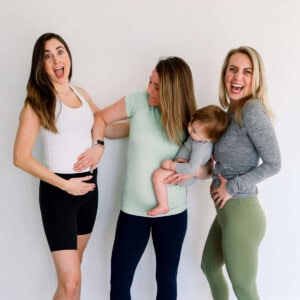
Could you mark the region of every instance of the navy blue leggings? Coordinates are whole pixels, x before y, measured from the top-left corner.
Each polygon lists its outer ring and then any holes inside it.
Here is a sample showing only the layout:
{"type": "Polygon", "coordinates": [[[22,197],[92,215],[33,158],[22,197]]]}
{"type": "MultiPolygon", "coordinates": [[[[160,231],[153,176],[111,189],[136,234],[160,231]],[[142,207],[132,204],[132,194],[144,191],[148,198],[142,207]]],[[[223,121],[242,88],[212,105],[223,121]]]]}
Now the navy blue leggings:
{"type": "Polygon", "coordinates": [[[110,300],[131,300],[130,289],[132,283],[135,270],[148,242],[151,231],[156,258],[157,300],[175,300],[177,297],[177,273],[181,250],[187,227],[187,211],[182,212],[182,213],[170,216],[159,217],[153,218],[130,215],[120,211],[120,213],[117,225],[115,238],[112,255],[111,268],[111,285],[110,300]]]}

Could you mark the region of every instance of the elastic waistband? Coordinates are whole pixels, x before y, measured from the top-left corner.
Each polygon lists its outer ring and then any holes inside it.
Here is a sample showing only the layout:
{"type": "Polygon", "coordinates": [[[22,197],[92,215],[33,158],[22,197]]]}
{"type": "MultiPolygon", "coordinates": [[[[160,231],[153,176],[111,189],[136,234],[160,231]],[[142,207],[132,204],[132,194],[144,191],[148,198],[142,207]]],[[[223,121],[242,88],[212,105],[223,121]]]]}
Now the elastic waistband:
{"type": "MultiPolygon", "coordinates": [[[[232,198],[229,200],[227,202],[224,207],[242,206],[260,206],[260,203],[257,196],[252,196],[254,197],[240,198],[232,198]]],[[[217,207],[216,206],[217,211],[222,210],[217,207]]]]}
{"type": "Polygon", "coordinates": [[[93,173],[89,172],[91,171],[80,173],[71,173],[67,174],[61,173],[54,173],[57,175],[65,179],[75,178],[87,176],[91,175],[93,176],[97,176],[97,169],[93,170],[93,173]]]}

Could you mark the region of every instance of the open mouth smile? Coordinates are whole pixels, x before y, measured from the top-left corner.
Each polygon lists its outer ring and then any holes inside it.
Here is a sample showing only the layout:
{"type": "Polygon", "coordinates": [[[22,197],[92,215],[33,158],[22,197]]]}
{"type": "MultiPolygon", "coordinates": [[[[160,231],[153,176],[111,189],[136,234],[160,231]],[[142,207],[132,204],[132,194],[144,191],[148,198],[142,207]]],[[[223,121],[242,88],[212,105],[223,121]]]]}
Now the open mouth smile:
{"type": "Polygon", "coordinates": [[[231,91],[234,93],[239,93],[244,89],[244,85],[236,84],[231,84],[231,91]]]}
{"type": "Polygon", "coordinates": [[[62,67],[57,67],[59,68],[55,68],[54,71],[55,74],[57,78],[62,78],[64,74],[64,68],[62,67]]]}

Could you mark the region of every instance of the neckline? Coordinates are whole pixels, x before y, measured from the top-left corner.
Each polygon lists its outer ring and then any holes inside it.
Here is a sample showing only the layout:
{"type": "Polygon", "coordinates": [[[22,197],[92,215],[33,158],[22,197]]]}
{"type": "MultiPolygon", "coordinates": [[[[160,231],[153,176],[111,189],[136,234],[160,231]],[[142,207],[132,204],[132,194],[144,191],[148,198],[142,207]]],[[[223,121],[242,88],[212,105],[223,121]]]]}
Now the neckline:
{"type": "Polygon", "coordinates": [[[83,107],[83,102],[78,92],[73,88],[71,84],[69,84],[69,86],[73,92],[76,96],[79,101],[80,101],[81,105],[77,107],[73,107],[68,105],[63,102],[57,94],[56,95],[56,96],[58,100],[62,105],[63,106],[69,109],[76,109],[74,110],[79,109],[83,107]]]}

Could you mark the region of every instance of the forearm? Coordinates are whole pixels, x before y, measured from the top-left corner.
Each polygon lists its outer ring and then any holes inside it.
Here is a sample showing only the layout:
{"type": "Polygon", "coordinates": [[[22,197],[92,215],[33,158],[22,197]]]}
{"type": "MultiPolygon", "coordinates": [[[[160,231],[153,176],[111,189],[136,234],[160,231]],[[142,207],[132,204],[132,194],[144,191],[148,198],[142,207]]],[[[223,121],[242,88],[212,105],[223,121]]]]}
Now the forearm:
{"type": "Polygon", "coordinates": [[[210,160],[205,166],[201,166],[196,172],[195,178],[196,177],[197,179],[204,180],[210,178],[212,174],[213,166],[213,162],[210,160]]]}
{"type": "Polygon", "coordinates": [[[92,131],[92,136],[94,141],[97,140],[104,140],[104,135],[106,124],[101,111],[98,111],[94,116],[94,125],[92,131]]]}
{"type": "Polygon", "coordinates": [[[200,173],[201,175],[203,172],[203,174],[206,178],[206,172],[208,175],[209,171],[211,173],[210,167],[208,166],[206,166],[207,161],[205,158],[205,162],[199,161],[190,160],[190,161],[182,163],[182,162],[177,163],[176,166],[176,172],[184,174],[188,174],[198,177],[200,173]]]}
{"type": "Polygon", "coordinates": [[[16,155],[14,157],[14,165],[19,168],[33,176],[52,185],[64,190],[66,189],[66,180],[60,177],[52,172],[37,160],[33,157],[29,157],[23,158],[16,155]]]}
{"type": "Polygon", "coordinates": [[[181,148],[176,157],[188,158],[188,161],[183,163],[178,163],[176,166],[176,172],[180,173],[196,175],[200,167],[205,165],[210,159],[212,155],[213,145],[211,142],[196,142],[189,138],[181,148]]]}
{"type": "Polygon", "coordinates": [[[239,192],[243,192],[259,183],[275,174],[279,171],[280,167],[280,159],[278,162],[274,162],[274,164],[265,162],[260,165],[247,173],[235,177],[227,182],[227,191],[232,195],[233,195],[239,192]]]}
{"type": "Polygon", "coordinates": [[[177,163],[176,166],[176,172],[184,174],[188,174],[192,175],[197,173],[197,171],[199,168],[199,166],[193,165],[189,162],[185,163],[177,163]]]}

